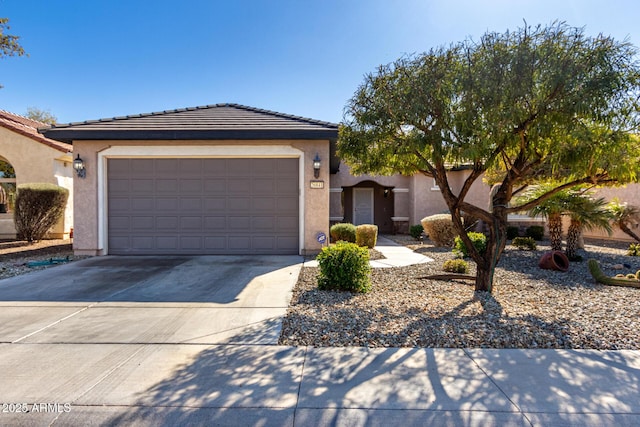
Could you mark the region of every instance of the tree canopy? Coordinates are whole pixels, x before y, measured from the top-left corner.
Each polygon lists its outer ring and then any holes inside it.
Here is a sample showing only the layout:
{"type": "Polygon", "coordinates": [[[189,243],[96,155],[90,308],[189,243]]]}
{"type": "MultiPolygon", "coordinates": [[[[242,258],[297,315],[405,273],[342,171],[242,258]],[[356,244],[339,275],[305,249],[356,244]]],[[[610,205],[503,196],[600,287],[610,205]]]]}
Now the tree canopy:
{"type": "MultiPolygon", "coordinates": [[[[25,51],[19,43],[19,36],[11,35],[6,32],[11,28],[8,24],[9,20],[8,18],[0,18],[0,58],[11,56],[20,56],[25,55],[25,51]]],[[[2,87],[0,84],[0,88],[2,87]]]]}
{"type": "Polygon", "coordinates": [[[387,174],[423,174],[434,178],[452,215],[454,223],[477,266],[476,289],[491,291],[494,270],[506,243],[507,214],[531,208],[559,191],[584,183],[605,185],[637,181],[639,171],[640,145],[633,135],[639,128],[640,67],[636,58],[637,49],[627,41],[617,41],[605,35],[587,36],[582,28],[571,27],[564,23],[554,23],[548,26],[527,26],[503,33],[488,32],[479,41],[467,40],[421,54],[404,57],[367,75],[347,105],[338,143],[339,155],[354,173],[387,174]],[[481,219],[489,228],[488,245],[485,255],[477,252],[466,235],[461,218],[463,211],[481,219]],[[484,207],[468,203],[467,198],[473,182],[483,178],[494,184],[491,199],[484,207]],[[512,198],[531,183],[554,182],[549,191],[524,205],[511,205],[512,198]],[[447,171],[462,164],[470,171],[461,188],[455,192],[449,184],[447,171]]]}
{"type": "Polygon", "coordinates": [[[36,107],[28,107],[26,112],[25,117],[48,124],[53,125],[57,123],[57,117],[48,110],[43,110],[36,107]]]}

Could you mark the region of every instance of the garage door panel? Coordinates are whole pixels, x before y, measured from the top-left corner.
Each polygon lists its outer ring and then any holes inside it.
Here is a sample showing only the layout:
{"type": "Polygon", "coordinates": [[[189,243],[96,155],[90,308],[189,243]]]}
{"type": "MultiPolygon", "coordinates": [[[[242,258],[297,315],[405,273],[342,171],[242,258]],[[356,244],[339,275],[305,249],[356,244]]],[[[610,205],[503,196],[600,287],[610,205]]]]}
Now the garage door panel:
{"type": "Polygon", "coordinates": [[[298,182],[290,179],[279,179],[276,184],[277,186],[277,194],[297,194],[298,186],[298,182]]]}
{"type": "Polygon", "coordinates": [[[198,230],[202,229],[203,226],[201,217],[182,217],[180,221],[180,227],[183,231],[194,230],[198,230]]]}
{"type": "Polygon", "coordinates": [[[161,216],[155,218],[156,226],[157,230],[174,230],[178,228],[179,222],[179,216],[161,216]]]}
{"type": "Polygon", "coordinates": [[[251,229],[259,232],[270,231],[275,231],[276,225],[276,220],[273,216],[264,217],[257,217],[253,218],[252,223],[251,229]]]}
{"type": "Polygon", "coordinates": [[[164,173],[166,177],[167,176],[177,176],[179,169],[178,163],[173,159],[156,159],[154,163],[155,163],[156,172],[164,173]]]}
{"type": "Polygon", "coordinates": [[[199,250],[203,249],[202,238],[198,236],[186,236],[188,237],[183,236],[180,240],[180,245],[181,249],[186,250],[199,250]]]}
{"type": "Polygon", "coordinates": [[[277,199],[273,197],[254,197],[252,200],[252,209],[255,211],[264,212],[268,212],[270,213],[275,211],[277,203],[277,199]]]}
{"type": "Polygon", "coordinates": [[[293,216],[287,217],[283,216],[277,218],[277,231],[282,232],[290,232],[297,231],[298,227],[298,218],[293,216]]]}
{"type": "Polygon", "coordinates": [[[227,210],[230,212],[248,212],[251,208],[251,198],[247,197],[242,198],[236,197],[231,197],[227,199],[227,210]]]}
{"type": "Polygon", "coordinates": [[[179,201],[179,209],[182,211],[193,211],[202,212],[202,199],[193,197],[181,197],[179,201]]]}
{"type": "Polygon", "coordinates": [[[153,193],[155,190],[155,181],[151,179],[137,179],[133,180],[129,183],[131,191],[145,193],[153,193]]]}
{"type": "Polygon", "coordinates": [[[239,178],[241,179],[229,180],[227,183],[227,189],[231,194],[236,193],[252,193],[252,183],[250,179],[244,178],[239,178]]]}
{"type": "Polygon", "coordinates": [[[247,251],[251,249],[251,237],[247,236],[235,235],[231,235],[228,239],[228,245],[229,249],[234,250],[247,250],[247,251]]]}
{"type": "Polygon", "coordinates": [[[204,238],[204,249],[216,252],[226,249],[227,245],[227,238],[224,236],[208,236],[204,238]]]}
{"type": "Polygon", "coordinates": [[[133,217],[131,220],[131,231],[135,232],[141,230],[153,230],[155,227],[154,220],[155,218],[151,216],[144,216],[142,217],[133,217]]]}
{"type": "Polygon", "coordinates": [[[177,196],[175,197],[158,197],[155,202],[155,207],[157,211],[180,211],[180,200],[177,196]]]}
{"type": "Polygon", "coordinates": [[[204,179],[204,190],[206,194],[221,194],[223,195],[227,193],[226,186],[226,179],[222,178],[212,179],[213,178],[204,179]]]}
{"type": "Polygon", "coordinates": [[[204,206],[205,212],[218,211],[224,211],[226,208],[226,197],[219,197],[215,198],[204,198],[204,206]]]}
{"type": "Polygon", "coordinates": [[[298,205],[298,159],[109,159],[107,164],[108,186],[108,236],[109,254],[250,254],[266,253],[297,254],[299,242],[298,205]]]}
{"type": "Polygon", "coordinates": [[[250,230],[251,221],[251,217],[247,216],[242,217],[238,216],[239,217],[227,217],[227,225],[230,230],[250,230]]]}
{"type": "Polygon", "coordinates": [[[130,217],[128,216],[124,216],[124,217],[113,215],[109,220],[109,226],[115,230],[125,230],[125,231],[130,229],[130,217]]]}
{"type": "Polygon", "coordinates": [[[206,217],[205,220],[204,229],[209,231],[210,230],[222,230],[226,229],[226,216],[219,216],[217,217],[206,217]]]}
{"type": "Polygon", "coordinates": [[[131,210],[131,202],[130,198],[112,198],[109,203],[109,207],[112,212],[117,212],[122,211],[127,212],[131,210]]]}
{"type": "Polygon", "coordinates": [[[258,194],[273,194],[276,190],[276,186],[273,180],[259,179],[253,179],[252,183],[254,190],[258,194]]]}
{"type": "Polygon", "coordinates": [[[195,193],[199,195],[202,193],[202,179],[180,179],[180,190],[183,194],[186,193],[195,193]]]}
{"type": "Polygon", "coordinates": [[[252,168],[251,159],[225,159],[226,166],[227,168],[225,176],[244,177],[251,172],[252,168]]]}
{"type": "Polygon", "coordinates": [[[130,242],[131,250],[133,251],[146,250],[151,250],[154,246],[154,238],[150,236],[141,236],[135,235],[131,237],[130,242]]]}
{"type": "Polygon", "coordinates": [[[176,193],[179,189],[179,183],[177,179],[157,179],[156,182],[156,189],[158,193],[165,192],[169,192],[176,193]]]}

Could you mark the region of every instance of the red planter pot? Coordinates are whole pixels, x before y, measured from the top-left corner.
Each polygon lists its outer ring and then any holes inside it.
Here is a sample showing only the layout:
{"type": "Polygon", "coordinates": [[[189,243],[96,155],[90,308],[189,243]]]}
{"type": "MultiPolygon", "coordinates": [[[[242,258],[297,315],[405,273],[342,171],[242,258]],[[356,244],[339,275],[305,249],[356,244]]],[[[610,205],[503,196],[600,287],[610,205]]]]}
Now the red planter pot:
{"type": "Polygon", "coordinates": [[[545,269],[549,269],[564,272],[568,271],[569,265],[569,261],[567,257],[563,252],[559,251],[550,251],[543,254],[538,264],[540,268],[545,269]]]}

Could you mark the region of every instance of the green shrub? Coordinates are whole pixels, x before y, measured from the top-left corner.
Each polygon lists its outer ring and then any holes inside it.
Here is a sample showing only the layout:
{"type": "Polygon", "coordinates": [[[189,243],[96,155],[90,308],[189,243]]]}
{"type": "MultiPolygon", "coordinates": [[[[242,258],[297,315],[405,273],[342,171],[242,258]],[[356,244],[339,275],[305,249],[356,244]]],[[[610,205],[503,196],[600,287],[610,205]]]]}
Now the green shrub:
{"type": "Polygon", "coordinates": [[[535,240],[531,237],[517,237],[512,240],[512,245],[516,247],[521,250],[536,250],[537,246],[535,240]]]}
{"type": "Polygon", "coordinates": [[[519,227],[517,226],[508,226],[507,229],[507,239],[510,240],[511,240],[518,237],[519,235],[519,227]]]}
{"type": "Polygon", "coordinates": [[[527,228],[525,233],[526,237],[530,237],[537,241],[539,241],[543,240],[544,236],[544,227],[539,225],[532,225],[527,228]]]}
{"type": "Polygon", "coordinates": [[[365,247],[372,249],[376,244],[377,240],[378,228],[376,225],[368,224],[364,224],[356,227],[356,243],[358,246],[365,247]]]}
{"type": "MultiPolygon", "coordinates": [[[[470,232],[466,234],[470,239],[477,251],[482,254],[486,251],[487,245],[487,238],[484,234],[476,232],[470,232]]],[[[461,236],[456,236],[454,240],[454,245],[453,252],[459,256],[468,257],[469,253],[467,248],[462,240],[461,236]]]]}
{"type": "Polygon", "coordinates": [[[69,193],[67,189],[53,184],[45,183],[32,183],[19,185],[17,189],[14,212],[14,221],[18,240],[26,240],[29,242],[34,242],[40,240],[45,237],[46,233],[61,219],[64,214],[69,193]]]}
{"type": "Polygon", "coordinates": [[[336,244],[323,248],[317,258],[319,264],[318,287],[322,290],[340,290],[344,291],[365,293],[369,291],[371,287],[370,274],[371,269],[369,265],[369,254],[368,250],[353,243],[338,241],[336,244]]]}
{"type": "Polygon", "coordinates": [[[462,274],[467,274],[469,271],[469,267],[467,262],[461,259],[455,259],[451,260],[448,260],[444,262],[442,267],[444,271],[453,273],[462,274]]]}
{"type": "Polygon", "coordinates": [[[330,231],[330,236],[334,242],[340,241],[344,241],[352,243],[356,243],[356,226],[350,223],[338,223],[331,226],[330,231]]]}
{"type": "Polygon", "coordinates": [[[450,214],[438,214],[423,218],[421,221],[424,231],[436,246],[446,246],[450,247],[454,244],[454,239],[458,234],[454,226],[450,214]]]}
{"type": "Polygon", "coordinates": [[[409,229],[409,233],[414,239],[419,240],[421,237],[424,230],[423,226],[419,224],[415,225],[411,225],[409,229]]]}
{"type": "Polygon", "coordinates": [[[637,244],[631,243],[627,251],[627,255],[630,256],[640,256],[640,244],[637,244]]]}

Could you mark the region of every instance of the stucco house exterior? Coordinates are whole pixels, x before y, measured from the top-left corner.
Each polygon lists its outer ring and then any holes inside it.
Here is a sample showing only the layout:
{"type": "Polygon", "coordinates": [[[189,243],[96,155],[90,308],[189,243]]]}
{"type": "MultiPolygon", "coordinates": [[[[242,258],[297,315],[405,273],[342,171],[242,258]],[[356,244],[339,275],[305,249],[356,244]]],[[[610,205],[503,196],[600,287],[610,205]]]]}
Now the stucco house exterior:
{"type": "Polygon", "coordinates": [[[4,190],[8,202],[6,212],[0,212],[0,239],[14,239],[16,235],[12,209],[16,186],[20,184],[42,182],[51,183],[67,188],[69,192],[69,197],[64,217],[49,233],[48,238],[65,238],[69,236],[70,230],[73,226],[73,186],[72,145],[45,137],[38,132],[38,128],[46,127],[44,123],[2,110],[0,110],[0,163],[3,168],[0,178],[0,185],[4,190]],[[11,169],[15,173],[5,173],[11,169]]]}
{"type": "Polygon", "coordinates": [[[329,232],[329,160],[338,135],[338,125],[234,104],[217,104],[205,106],[62,125],[40,130],[48,138],[73,144],[74,154],[84,161],[86,174],[84,178],[75,177],[74,253],[84,255],[123,254],[300,254],[317,253],[323,245],[317,235],[329,232]]]}
{"type": "MultiPolygon", "coordinates": [[[[73,153],[84,162],[86,177],[75,177],[74,252],[81,255],[130,254],[314,254],[321,250],[332,223],[377,224],[381,233],[403,233],[426,216],[447,211],[446,204],[433,178],[422,176],[354,176],[335,154],[339,125],[235,104],[216,104],[205,106],[59,125],[39,131],[47,138],[73,145],[73,153]]],[[[480,180],[471,188],[468,201],[479,206],[488,206],[491,188],[480,180]]],[[[461,188],[470,171],[461,167],[449,170],[449,180],[455,192],[461,188]]],[[[608,200],[618,192],[623,201],[632,197],[639,201],[638,185],[605,193],[608,200]]],[[[542,223],[523,216],[513,220],[527,223],[542,223]]],[[[619,232],[615,237],[624,238],[619,232]]]]}

